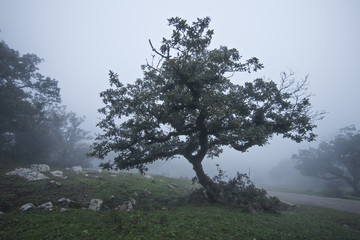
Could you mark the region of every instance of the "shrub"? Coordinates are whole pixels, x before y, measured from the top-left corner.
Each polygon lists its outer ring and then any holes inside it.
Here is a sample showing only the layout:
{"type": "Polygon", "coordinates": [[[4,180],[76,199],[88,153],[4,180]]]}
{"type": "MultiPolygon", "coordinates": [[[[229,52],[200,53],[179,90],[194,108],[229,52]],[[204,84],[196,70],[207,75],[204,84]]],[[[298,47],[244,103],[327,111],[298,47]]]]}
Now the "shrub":
{"type": "MultiPolygon", "coordinates": [[[[212,178],[218,188],[217,195],[217,203],[240,207],[252,211],[262,210],[272,212],[279,212],[278,206],[280,202],[278,198],[274,197],[268,197],[266,189],[261,189],[256,187],[247,174],[241,174],[237,171],[236,177],[227,181],[223,180],[228,177],[226,176],[224,171],[219,168],[219,165],[217,165],[218,171],[218,175],[212,178]]],[[[205,189],[201,187],[192,191],[188,198],[190,202],[197,203],[203,203],[208,201],[205,191],[205,189]]],[[[195,182],[198,180],[194,177],[193,182],[195,182]]]]}

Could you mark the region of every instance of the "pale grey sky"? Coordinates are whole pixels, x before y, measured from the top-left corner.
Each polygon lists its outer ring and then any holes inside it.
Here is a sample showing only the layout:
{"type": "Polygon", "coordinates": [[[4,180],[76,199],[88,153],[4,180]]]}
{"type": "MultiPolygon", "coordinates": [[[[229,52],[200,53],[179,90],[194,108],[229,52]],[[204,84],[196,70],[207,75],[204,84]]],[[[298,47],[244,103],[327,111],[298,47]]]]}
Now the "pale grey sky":
{"type": "MultiPolygon", "coordinates": [[[[245,59],[255,56],[265,65],[265,69],[255,74],[238,74],[233,78],[234,82],[240,83],[264,76],[275,81],[279,79],[280,72],[291,69],[296,72],[296,78],[301,79],[310,74],[310,92],[316,95],[311,100],[315,110],[325,110],[329,112],[325,119],[318,123],[318,140],[328,140],[340,128],[354,123],[360,129],[359,91],[360,87],[360,1],[356,0],[271,0],[225,0],[221,1],[207,0],[192,1],[134,0],[111,1],[67,0],[0,0],[0,39],[21,53],[35,53],[46,61],[40,65],[40,72],[58,80],[64,104],[71,110],[87,117],[84,127],[93,128],[98,121],[97,110],[102,104],[98,93],[108,88],[108,70],[116,71],[123,82],[130,83],[142,76],[140,65],[145,63],[146,58],[151,59],[151,50],[148,44],[148,38],[158,47],[163,36],[168,37],[172,29],[167,26],[167,19],[175,15],[191,21],[207,16],[212,17],[211,28],[215,30],[212,47],[223,45],[238,49],[245,59]]],[[[236,171],[245,171],[249,168],[262,173],[279,161],[288,158],[300,148],[306,148],[312,144],[307,143],[297,144],[290,141],[276,138],[267,147],[250,149],[249,153],[243,154],[228,150],[217,160],[208,164],[212,166],[218,161],[230,174],[236,171]]]]}

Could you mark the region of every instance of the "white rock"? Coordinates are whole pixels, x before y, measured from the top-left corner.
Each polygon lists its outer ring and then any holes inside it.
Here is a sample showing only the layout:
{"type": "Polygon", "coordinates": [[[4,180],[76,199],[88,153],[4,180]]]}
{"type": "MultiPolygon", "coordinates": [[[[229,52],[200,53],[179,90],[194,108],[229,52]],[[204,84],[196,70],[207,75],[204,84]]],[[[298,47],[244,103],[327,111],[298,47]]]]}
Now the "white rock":
{"type": "Polygon", "coordinates": [[[58,211],[63,212],[68,211],[68,209],[66,208],[60,208],[60,210],[58,211]]]}
{"type": "Polygon", "coordinates": [[[51,210],[50,211],[53,209],[53,205],[52,202],[47,202],[43,204],[42,203],[39,207],[38,205],[38,208],[43,208],[47,210],[51,210]]]}
{"type": "Polygon", "coordinates": [[[70,199],[66,198],[61,198],[57,200],[58,202],[64,205],[66,205],[70,203],[72,201],[70,199]]]}
{"type": "Polygon", "coordinates": [[[173,184],[169,184],[168,186],[171,190],[172,189],[179,187],[177,184],[171,183],[173,184]]]}
{"type": "Polygon", "coordinates": [[[51,174],[55,177],[63,179],[66,179],[67,177],[63,175],[63,172],[58,170],[54,171],[52,171],[51,174]]]}
{"type": "Polygon", "coordinates": [[[132,202],[131,201],[127,201],[117,207],[116,210],[125,211],[131,211],[133,208],[134,207],[132,202]]]}
{"type": "Polygon", "coordinates": [[[94,210],[96,211],[100,210],[101,206],[103,202],[103,200],[99,199],[92,199],[90,202],[89,208],[90,210],[94,210]]]}
{"type": "Polygon", "coordinates": [[[46,172],[50,171],[50,169],[49,165],[43,164],[32,164],[31,167],[31,169],[41,172],[46,172]]]}
{"type": "Polygon", "coordinates": [[[154,178],[150,175],[144,175],[144,178],[151,179],[152,179],[154,178]]]}
{"type": "Polygon", "coordinates": [[[80,166],[74,166],[70,169],[78,173],[83,171],[82,167],[80,166]]]}
{"type": "Polygon", "coordinates": [[[35,208],[35,206],[31,203],[27,203],[29,204],[26,204],[20,207],[22,208],[19,208],[23,211],[27,211],[28,209],[35,208]]]}
{"type": "Polygon", "coordinates": [[[150,196],[152,193],[150,190],[146,189],[144,191],[144,195],[146,196],[150,196]]]}
{"type": "Polygon", "coordinates": [[[5,215],[3,214],[5,213],[0,211],[0,215],[5,215]]]}
{"type": "Polygon", "coordinates": [[[30,181],[46,179],[48,179],[48,177],[38,171],[32,169],[26,168],[18,168],[20,169],[16,169],[13,171],[6,173],[6,175],[17,175],[26,179],[30,181]]]}

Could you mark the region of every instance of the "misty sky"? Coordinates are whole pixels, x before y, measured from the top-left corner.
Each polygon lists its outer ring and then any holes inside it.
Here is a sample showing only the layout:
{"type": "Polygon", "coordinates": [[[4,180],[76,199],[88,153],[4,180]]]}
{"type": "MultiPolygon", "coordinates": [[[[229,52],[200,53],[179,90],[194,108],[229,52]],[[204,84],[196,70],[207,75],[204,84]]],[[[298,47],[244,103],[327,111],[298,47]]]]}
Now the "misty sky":
{"type": "MultiPolygon", "coordinates": [[[[99,118],[96,110],[103,105],[98,93],[108,88],[108,71],[111,70],[119,74],[121,81],[131,83],[142,76],[140,65],[145,64],[147,59],[151,59],[151,50],[147,40],[152,39],[154,46],[159,46],[163,37],[170,37],[172,29],[167,26],[167,18],[178,16],[191,22],[208,15],[212,20],[210,28],[215,30],[212,44],[213,48],[223,45],[233,48],[237,48],[244,58],[257,57],[266,66],[263,70],[254,74],[243,73],[235,75],[232,80],[240,84],[261,76],[276,81],[280,79],[280,72],[291,70],[296,71],[296,78],[300,80],[309,74],[310,84],[309,89],[314,95],[311,100],[315,110],[324,110],[328,112],[325,118],[319,122],[316,132],[319,136],[317,140],[328,140],[342,127],[353,124],[360,128],[360,111],[358,106],[360,102],[360,0],[324,0],[270,1],[266,0],[202,1],[187,0],[179,1],[138,0],[120,1],[58,0],[0,0],[0,39],[21,53],[34,53],[45,60],[40,66],[40,72],[59,81],[63,102],[70,110],[87,119],[83,127],[94,131],[99,118]]],[[[304,143],[298,144],[276,137],[265,148],[254,147],[244,154],[227,149],[219,160],[207,161],[207,167],[210,172],[214,170],[214,164],[218,163],[231,174],[237,171],[244,172],[251,168],[252,173],[261,175],[280,161],[288,158],[300,148],[314,147],[314,143],[304,143]]],[[[190,165],[184,161],[184,169],[191,169],[190,165]]]]}

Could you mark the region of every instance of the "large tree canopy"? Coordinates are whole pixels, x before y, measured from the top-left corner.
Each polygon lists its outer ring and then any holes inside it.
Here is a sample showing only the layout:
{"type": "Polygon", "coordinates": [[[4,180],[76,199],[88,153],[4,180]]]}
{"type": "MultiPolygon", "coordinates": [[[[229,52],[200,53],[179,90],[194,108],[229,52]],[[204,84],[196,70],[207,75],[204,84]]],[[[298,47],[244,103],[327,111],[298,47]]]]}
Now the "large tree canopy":
{"type": "Polygon", "coordinates": [[[355,195],[360,196],[360,132],[356,130],[355,126],[351,126],[341,129],[339,133],[335,138],[328,142],[323,142],[316,148],[312,148],[305,150],[300,150],[299,153],[292,157],[298,161],[296,167],[300,170],[303,175],[315,177],[328,181],[336,180],[340,180],[342,181],[352,188],[355,195]]]}
{"type": "Polygon", "coordinates": [[[263,146],[275,133],[299,142],[305,140],[312,141],[315,136],[312,132],[315,126],[313,120],[320,115],[311,113],[310,108],[309,96],[305,94],[306,79],[300,83],[295,82],[291,74],[282,73],[280,85],[259,78],[241,85],[232,83],[230,79],[233,74],[239,72],[250,72],[260,70],[263,66],[256,57],[243,61],[238,51],[224,46],[214,49],[208,49],[214,32],[208,29],[210,21],[208,17],[203,19],[199,19],[191,25],[185,20],[178,18],[169,18],[169,25],[175,27],[170,39],[163,38],[162,44],[158,50],[149,42],[154,54],[152,61],[142,66],[144,77],[133,84],[124,85],[119,79],[117,74],[110,71],[110,88],[100,94],[106,106],[98,110],[106,117],[97,125],[105,132],[98,136],[91,155],[103,158],[112,151],[117,154],[113,164],[104,164],[105,168],[115,166],[121,169],[137,168],[141,171],[146,170],[146,164],[159,160],[167,160],[182,155],[192,164],[200,183],[204,186],[210,199],[215,196],[216,186],[204,172],[201,163],[205,157],[218,157],[225,145],[243,152],[253,146],[263,146]]]}

